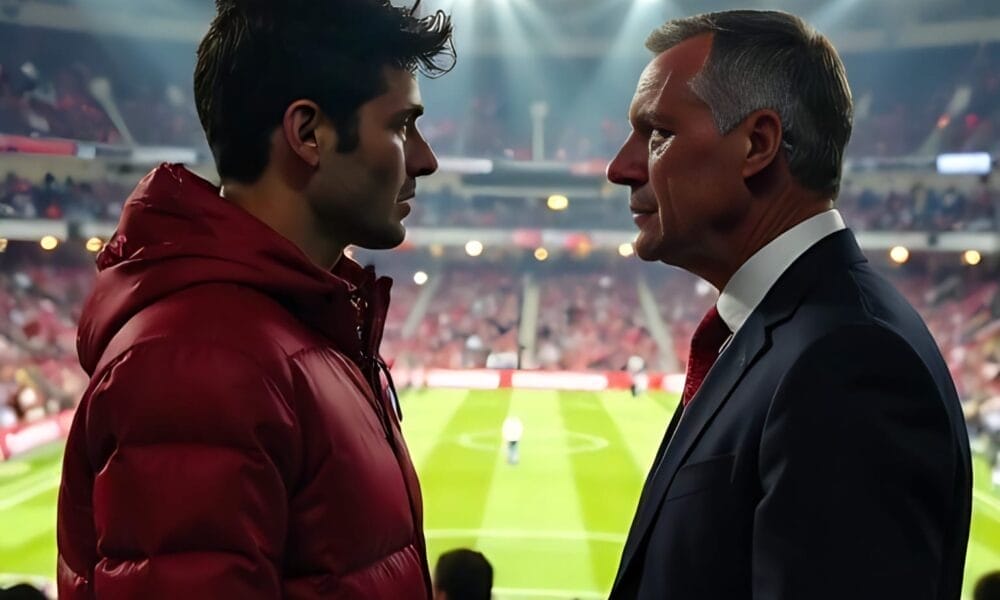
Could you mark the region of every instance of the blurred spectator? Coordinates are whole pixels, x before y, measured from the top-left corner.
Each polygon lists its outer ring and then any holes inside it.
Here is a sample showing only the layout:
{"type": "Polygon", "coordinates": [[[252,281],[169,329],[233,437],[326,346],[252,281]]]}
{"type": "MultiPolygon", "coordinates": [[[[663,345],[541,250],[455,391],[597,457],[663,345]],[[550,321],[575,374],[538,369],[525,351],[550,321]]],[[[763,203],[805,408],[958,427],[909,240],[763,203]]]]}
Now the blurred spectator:
{"type": "Polygon", "coordinates": [[[0,600],[47,600],[47,596],[43,592],[31,585],[23,583],[9,588],[0,589],[0,600]]]}
{"type": "Polygon", "coordinates": [[[973,600],[1000,600],[1000,571],[995,571],[982,576],[976,584],[973,594],[973,600]]]}
{"type": "Polygon", "coordinates": [[[493,582],[493,567],[482,553],[467,549],[456,549],[444,553],[439,557],[434,572],[434,600],[490,600],[493,582]]]}

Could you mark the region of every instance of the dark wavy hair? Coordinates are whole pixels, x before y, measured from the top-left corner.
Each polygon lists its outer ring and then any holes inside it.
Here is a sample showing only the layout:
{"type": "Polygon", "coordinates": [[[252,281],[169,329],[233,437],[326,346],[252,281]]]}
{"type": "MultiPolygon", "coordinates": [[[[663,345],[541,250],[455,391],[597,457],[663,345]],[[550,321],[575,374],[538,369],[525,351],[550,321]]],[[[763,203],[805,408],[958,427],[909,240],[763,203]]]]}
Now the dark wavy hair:
{"type": "Polygon", "coordinates": [[[435,77],[450,71],[455,62],[451,18],[441,11],[422,17],[418,16],[419,0],[411,8],[395,7],[387,0],[216,0],[217,14],[198,49],[194,78],[194,95],[200,119],[221,177],[249,184],[257,180],[268,165],[271,133],[280,125],[287,107],[299,98],[315,101],[333,122],[338,132],[338,152],[349,152],[358,146],[358,107],[385,92],[383,68],[387,66],[435,77]]]}

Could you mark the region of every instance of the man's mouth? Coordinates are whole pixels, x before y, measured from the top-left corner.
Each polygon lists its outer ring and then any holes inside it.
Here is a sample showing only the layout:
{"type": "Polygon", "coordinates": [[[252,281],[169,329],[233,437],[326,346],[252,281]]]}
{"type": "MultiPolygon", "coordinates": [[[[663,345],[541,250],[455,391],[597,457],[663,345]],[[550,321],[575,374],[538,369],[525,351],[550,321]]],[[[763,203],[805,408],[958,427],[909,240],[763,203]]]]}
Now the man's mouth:
{"type": "Polygon", "coordinates": [[[415,197],[416,186],[415,183],[406,186],[402,189],[397,197],[397,203],[407,202],[415,197]]]}

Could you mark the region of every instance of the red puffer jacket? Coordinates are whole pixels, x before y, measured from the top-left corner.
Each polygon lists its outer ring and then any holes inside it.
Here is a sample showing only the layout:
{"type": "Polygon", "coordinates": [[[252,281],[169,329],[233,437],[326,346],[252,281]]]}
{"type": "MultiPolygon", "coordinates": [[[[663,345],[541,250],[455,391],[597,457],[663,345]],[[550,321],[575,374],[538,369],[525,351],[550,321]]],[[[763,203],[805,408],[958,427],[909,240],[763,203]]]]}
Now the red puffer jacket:
{"type": "Polygon", "coordinates": [[[315,266],[294,245],[244,211],[221,198],[218,189],[179,166],[164,165],[147,175],[127,202],[116,235],[99,257],[97,285],[84,308],[78,341],[81,363],[91,377],[67,443],[58,513],[59,589],[61,600],[98,598],[173,599],[427,599],[430,595],[419,486],[397,422],[394,399],[381,384],[384,367],[377,354],[392,284],[344,258],[331,274],[315,266]]]}

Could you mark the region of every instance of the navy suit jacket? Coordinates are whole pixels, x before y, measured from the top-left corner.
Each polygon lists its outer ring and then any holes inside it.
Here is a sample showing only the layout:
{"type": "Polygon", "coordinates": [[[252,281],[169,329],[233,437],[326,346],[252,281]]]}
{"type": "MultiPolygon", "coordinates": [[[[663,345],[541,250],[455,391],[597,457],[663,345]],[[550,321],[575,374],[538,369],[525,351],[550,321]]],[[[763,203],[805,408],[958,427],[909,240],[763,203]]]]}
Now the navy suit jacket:
{"type": "Polygon", "coordinates": [[[686,410],[674,416],[646,481],[611,594],[612,600],[956,600],[960,597],[971,510],[971,464],[967,434],[955,388],[936,344],[918,314],[892,286],[870,268],[849,229],[827,236],[802,255],[780,278],[721,355],[686,410]]]}

